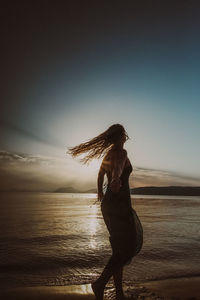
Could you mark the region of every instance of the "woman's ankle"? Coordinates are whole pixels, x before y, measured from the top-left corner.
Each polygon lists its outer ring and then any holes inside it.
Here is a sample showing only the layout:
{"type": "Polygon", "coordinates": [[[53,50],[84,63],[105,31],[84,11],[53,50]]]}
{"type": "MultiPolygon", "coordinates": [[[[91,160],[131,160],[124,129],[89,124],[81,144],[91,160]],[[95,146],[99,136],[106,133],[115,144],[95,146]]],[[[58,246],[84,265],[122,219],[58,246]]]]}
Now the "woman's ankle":
{"type": "Polygon", "coordinates": [[[91,286],[96,298],[96,300],[103,300],[104,293],[104,289],[105,287],[106,286],[102,285],[102,283],[96,281],[92,283],[91,286]]]}
{"type": "Polygon", "coordinates": [[[105,288],[105,284],[106,285],[104,281],[103,280],[98,278],[95,282],[93,282],[94,285],[98,287],[105,288]]]}

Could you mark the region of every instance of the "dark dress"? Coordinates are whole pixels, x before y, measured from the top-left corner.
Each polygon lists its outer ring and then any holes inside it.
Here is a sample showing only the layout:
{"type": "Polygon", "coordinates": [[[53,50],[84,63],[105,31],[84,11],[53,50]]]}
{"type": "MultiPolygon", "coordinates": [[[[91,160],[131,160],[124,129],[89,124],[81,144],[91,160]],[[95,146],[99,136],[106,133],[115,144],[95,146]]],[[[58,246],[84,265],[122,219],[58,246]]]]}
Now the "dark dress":
{"type": "Polygon", "coordinates": [[[101,209],[104,220],[110,235],[109,237],[113,253],[111,258],[110,265],[115,264],[121,264],[121,266],[125,265],[130,263],[133,257],[139,253],[142,247],[143,243],[143,230],[142,225],[137,215],[135,210],[131,207],[131,200],[129,184],[129,178],[130,174],[133,170],[131,164],[127,167],[125,167],[120,177],[121,181],[121,186],[119,192],[115,193],[111,191],[109,184],[112,176],[110,172],[106,172],[108,180],[107,188],[101,203],[101,209]]]}

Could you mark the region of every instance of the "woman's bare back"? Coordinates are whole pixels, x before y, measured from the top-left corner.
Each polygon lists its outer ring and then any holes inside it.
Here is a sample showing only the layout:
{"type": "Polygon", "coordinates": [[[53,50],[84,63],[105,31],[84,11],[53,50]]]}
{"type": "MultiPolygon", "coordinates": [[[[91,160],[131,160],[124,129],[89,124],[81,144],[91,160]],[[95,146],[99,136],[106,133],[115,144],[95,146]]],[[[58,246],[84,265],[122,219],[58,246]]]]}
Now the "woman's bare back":
{"type": "Polygon", "coordinates": [[[130,161],[128,157],[127,156],[127,151],[124,149],[114,150],[112,149],[108,151],[108,152],[105,156],[100,167],[104,169],[106,173],[110,172],[112,173],[116,161],[119,165],[124,158],[124,155],[122,154],[126,154],[126,160],[124,166],[124,168],[128,167],[130,165],[130,161]]]}

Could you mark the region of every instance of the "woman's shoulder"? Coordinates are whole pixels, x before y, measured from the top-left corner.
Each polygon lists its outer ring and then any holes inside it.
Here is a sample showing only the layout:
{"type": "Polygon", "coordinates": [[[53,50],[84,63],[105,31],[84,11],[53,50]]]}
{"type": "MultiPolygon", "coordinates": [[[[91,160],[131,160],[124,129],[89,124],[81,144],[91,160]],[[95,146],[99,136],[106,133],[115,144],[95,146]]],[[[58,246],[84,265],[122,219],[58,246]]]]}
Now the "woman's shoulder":
{"type": "Polygon", "coordinates": [[[112,155],[120,154],[127,155],[127,150],[123,148],[124,149],[119,149],[111,148],[108,152],[107,154],[112,155]]]}
{"type": "Polygon", "coordinates": [[[119,159],[127,157],[127,150],[125,149],[112,149],[110,153],[111,160],[112,159],[116,159],[120,158],[119,159]]]}
{"type": "Polygon", "coordinates": [[[127,150],[123,149],[110,149],[104,157],[101,165],[104,170],[108,172],[112,170],[113,166],[116,162],[116,160],[119,164],[125,160],[123,159],[127,159],[127,150]]]}
{"type": "Polygon", "coordinates": [[[125,149],[110,149],[104,157],[103,160],[104,162],[108,162],[108,161],[112,162],[113,160],[120,159],[125,159],[123,158],[127,157],[127,150],[125,149]]]}

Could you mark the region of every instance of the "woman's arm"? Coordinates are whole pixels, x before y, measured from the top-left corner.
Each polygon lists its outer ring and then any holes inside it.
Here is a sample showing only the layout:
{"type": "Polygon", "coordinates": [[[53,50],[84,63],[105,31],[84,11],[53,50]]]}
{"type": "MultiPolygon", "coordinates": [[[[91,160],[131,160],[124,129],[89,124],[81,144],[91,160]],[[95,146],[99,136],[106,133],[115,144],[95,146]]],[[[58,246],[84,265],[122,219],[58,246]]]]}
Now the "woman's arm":
{"type": "Polygon", "coordinates": [[[112,191],[112,192],[116,193],[119,191],[121,184],[121,182],[120,177],[123,171],[127,158],[127,151],[124,149],[120,150],[122,151],[116,151],[116,152],[113,157],[112,164],[112,178],[110,186],[112,191]]]}
{"type": "Polygon", "coordinates": [[[103,185],[105,170],[103,167],[103,162],[99,170],[98,175],[97,183],[98,191],[98,200],[101,201],[104,195],[103,192],[103,185]]]}

